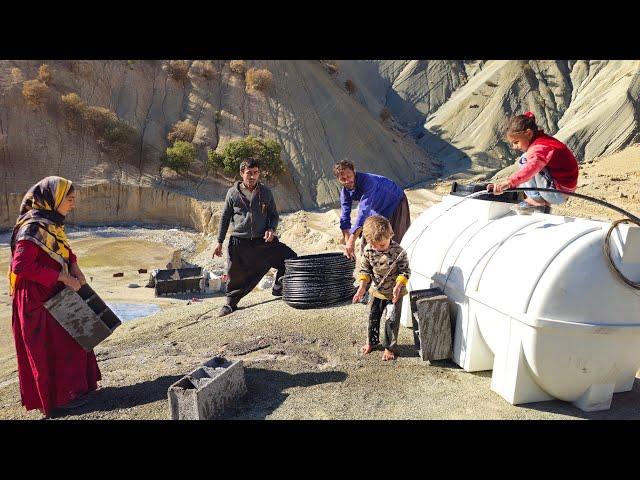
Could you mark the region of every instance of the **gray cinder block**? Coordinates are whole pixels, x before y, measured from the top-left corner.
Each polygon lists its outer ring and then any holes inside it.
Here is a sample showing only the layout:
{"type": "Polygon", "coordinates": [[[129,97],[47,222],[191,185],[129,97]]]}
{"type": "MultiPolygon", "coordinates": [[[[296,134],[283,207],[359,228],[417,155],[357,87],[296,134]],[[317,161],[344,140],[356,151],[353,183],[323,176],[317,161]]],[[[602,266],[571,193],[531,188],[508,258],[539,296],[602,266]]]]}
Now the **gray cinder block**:
{"type": "Polygon", "coordinates": [[[113,313],[89,285],[85,283],[78,292],[66,287],[50,299],[44,305],[49,312],[68,333],[82,346],[85,351],[89,351],[110,335],[121,323],[120,319],[113,313]]]}
{"type": "Polygon", "coordinates": [[[450,359],[452,355],[452,332],[449,305],[446,295],[438,288],[412,291],[410,299],[415,344],[422,359],[428,361],[450,359]]]}
{"type": "Polygon", "coordinates": [[[247,393],[243,366],[241,360],[229,361],[221,357],[215,357],[194,370],[169,387],[168,392],[169,407],[172,420],[194,420],[215,419],[221,416],[225,408],[237,401],[247,393]]]}

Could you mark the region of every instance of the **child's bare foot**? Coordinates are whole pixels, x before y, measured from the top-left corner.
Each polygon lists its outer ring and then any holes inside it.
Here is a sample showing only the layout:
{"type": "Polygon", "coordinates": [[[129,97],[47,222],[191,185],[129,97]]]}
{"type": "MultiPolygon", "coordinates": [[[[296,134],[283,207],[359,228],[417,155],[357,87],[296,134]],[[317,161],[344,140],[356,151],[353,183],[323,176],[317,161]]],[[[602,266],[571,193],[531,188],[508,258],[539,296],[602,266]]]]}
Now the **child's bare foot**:
{"type": "Polygon", "coordinates": [[[367,354],[373,351],[374,347],[373,345],[367,344],[361,348],[361,352],[364,354],[367,354]]]}
{"type": "Polygon", "coordinates": [[[395,356],[393,352],[390,350],[389,349],[385,349],[382,357],[383,361],[394,360],[395,360],[395,356]]]}

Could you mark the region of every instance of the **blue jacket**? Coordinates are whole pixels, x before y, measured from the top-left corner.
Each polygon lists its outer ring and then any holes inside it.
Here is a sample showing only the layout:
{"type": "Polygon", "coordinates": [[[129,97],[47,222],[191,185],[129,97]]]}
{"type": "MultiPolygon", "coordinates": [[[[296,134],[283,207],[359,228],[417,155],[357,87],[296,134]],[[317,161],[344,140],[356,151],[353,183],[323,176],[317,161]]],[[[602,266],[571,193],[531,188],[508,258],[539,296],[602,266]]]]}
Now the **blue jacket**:
{"type": "Polygon", "coordinates": [[[341,230],[349,229],[350,234],[361,228],[368,217],[377,214],[389,219],[399,204],[404,194],[403,190],[391,180],[383,176],[366,173],[356,172],[355,189],[350,191],[343,187],[340,194],[341,208],[340,226],[341,230]],[[351,225],[351,209],[353,201],[359,201],[358,214],[352,227],[351,225]]]}

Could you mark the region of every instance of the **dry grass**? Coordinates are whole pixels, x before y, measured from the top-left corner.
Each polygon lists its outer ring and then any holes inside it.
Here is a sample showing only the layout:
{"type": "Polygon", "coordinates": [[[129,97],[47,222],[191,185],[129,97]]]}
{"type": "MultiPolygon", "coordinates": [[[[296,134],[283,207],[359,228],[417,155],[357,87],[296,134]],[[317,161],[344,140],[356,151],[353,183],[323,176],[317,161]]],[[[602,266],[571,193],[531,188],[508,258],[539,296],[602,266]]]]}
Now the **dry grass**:
{"type": "Polygon", "coordinates": [[[194,76],[204,78],[208,80],[215,78],[218,74],[218,72],[213,64],[213,62],[209,60],[197,60],[192,63],[189,73],[194,76]]]}
{"type": "Polygon", "coordinates": [[[230,70],[234,73],[239,75],[244,76],[245,73],[247,69],[246,65],[244,60],[231,60],[229,64],[230,70]]]}
{"type": "Polygon", "coordinates": [[[12,84],[21,84],[24,80],[24,75],[21,69],[16,67],[15,67],[11,69],[12,84]]]}
{"type": "Polygon", "coordinates": [[[189,65],[189,61],[185,60],[170,60],[167,65],[167,72],[168,76],[177,82],[183,84],[187,83],[188,79],[189,65]]]}
{"type": "Polygon", "coordinates": [[[251,90],[256,90],[264,92],[268,90],[272,87],[273,83],[273,76],[271,72],[267,69],[260,69],[250,68],[246,73],[246,80],[247,88],[251,90]]]}
{"type": "Polygon", "coordinates": [[[46,64],[43,64],[39,67],[37,79],[41,81],[43,83],[48,86],[52,83],[53,75],[50,67],[46,64]]]}
{"type": "Polygon", "coordinates": [[[357,92],[357,88],[354,82],[350,79],[349,79],[345,81],[344,85],[347,92],[351,95],[355,94],[357,92]]]}
{"type": "Polygon", "coordinates": [[[176,122],[172,127],[168,135],[167,134],[167,139],[171,145],[177,141],[193,142],[192,141],[196,132],[196,127],[191,120],[187,119],[188,120],[180,121],[176,122]]]}
{"type": "Polygon", "coordinates": [[[47,101],[50,95],[50,88],[40,80],[34,79],[32,80],[28,80],[23,83],[23,87],[22,94],[27,103],[32,106],[41,106],[47,101]]]}

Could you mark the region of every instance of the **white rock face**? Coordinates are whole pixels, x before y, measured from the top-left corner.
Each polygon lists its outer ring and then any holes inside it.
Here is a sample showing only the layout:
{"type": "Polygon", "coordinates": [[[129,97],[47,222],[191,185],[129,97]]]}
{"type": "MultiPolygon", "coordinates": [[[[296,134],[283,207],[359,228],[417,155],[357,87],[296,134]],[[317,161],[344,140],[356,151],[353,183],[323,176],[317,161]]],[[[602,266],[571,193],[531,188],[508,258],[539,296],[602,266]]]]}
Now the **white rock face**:
{"type": "Polygon", "coordinates": [[[354,161],[359,169],[384,175],[405,186],[457,172],[493,173],[514,162],[515,154],[503,139],[502,126],[509,116],[529,110],[535,113],[541,128],[569,144],[580,161],[588,161],[639,142],[640,61],[364,60],[330,61],[337,70],[330,74],[324,61],[246,61],[247,67],[267,68],[273,73],[273,86],[266,94],[248,89],[244,77],[230,71],[229,61],[212,61],[213,75],[202,77],[202,61],[190,62],[188,80],[181,84],[167,74],[167,61],[47,61],[53,76],[49,83],[49,99],[40,107],[27,105],[22,93],[24,81],[36,78],[41,61],[0,61],[0,229],[12,227],[23,192],[43,176],[60,175],[73,179],[84,197],[72,221],[97,224],[127,222],[176,223],[214,233],[221,204],[231,181],[206,170],[207,148],[221,148],[230,141],[250,134],[280,141],[287,173],[272,184],[279,209],[283,212],[338,205],[339,187],[332,174],[332,164],[346,157],[354,161]],[[121,155],[106,150],[85,124],[72,129],[59,96],[74,92],[88,105],[107,108],[137,131],[137,143],[129,153],[121,155]],[[160,157],[168,145],[166,135],[177,121],[189,119],[197,127],[193,141],[199,158],[185,177],[160,166],[160,157]],[[349,79],[357,88],[350,95],[344,85],[349,79]]]}

